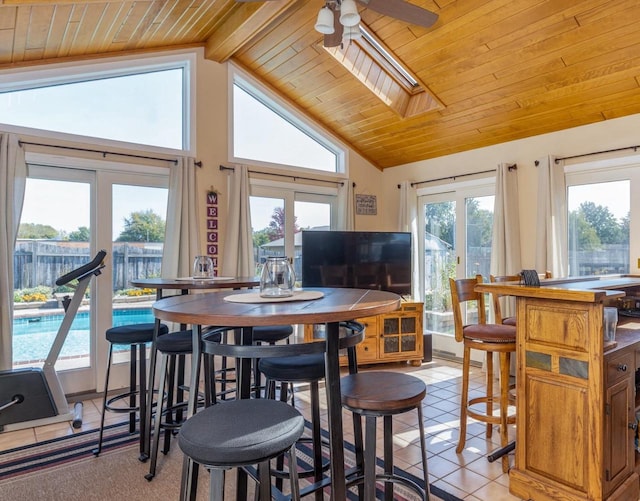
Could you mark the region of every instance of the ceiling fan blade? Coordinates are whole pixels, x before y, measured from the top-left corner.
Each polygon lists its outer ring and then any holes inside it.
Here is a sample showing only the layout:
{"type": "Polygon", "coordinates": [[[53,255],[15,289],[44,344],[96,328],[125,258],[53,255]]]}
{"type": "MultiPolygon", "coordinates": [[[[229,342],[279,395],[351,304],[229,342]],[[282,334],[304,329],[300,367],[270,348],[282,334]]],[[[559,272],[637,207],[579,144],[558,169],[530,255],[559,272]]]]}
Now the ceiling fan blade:
{"type": "Polygon", "coordinates": [[[439,16],[435,13],[409,3],[403,0],[356,0],[361,4],[381,14],[412,24],[424,27],[431,27],[437,20],[439,16]]]}
{"type": "Polygon", "coordinates": [[[335,47],[339,46],[342,42],[343,29],[343,25],[339,21],[339,12],[337,9],[333,9],[334,23],[334,33],[332,34],[324,35],[324,41],[323,43],[324,47],[335,47]]]}

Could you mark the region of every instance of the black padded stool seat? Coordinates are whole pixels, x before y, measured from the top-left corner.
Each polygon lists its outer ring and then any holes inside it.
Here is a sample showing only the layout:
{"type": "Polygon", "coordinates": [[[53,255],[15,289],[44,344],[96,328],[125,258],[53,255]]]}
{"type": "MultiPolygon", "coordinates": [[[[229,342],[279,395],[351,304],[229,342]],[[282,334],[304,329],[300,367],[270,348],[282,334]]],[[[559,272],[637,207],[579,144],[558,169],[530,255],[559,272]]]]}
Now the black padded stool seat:
{"type": "MultiPolygon", "coordinates": [[[[139,411],[140,431],[140,436],[144,438],[147,434],[146,428],[147,402],[146,345],[153,341],[156,323],[138,323],[112,327],[105,331],[105,336],[109,344],[109,351],[103,398],[101,420],[97,448],[93,450],[94,455],[99,455],[102,448],[105,412],[109,411],[119,413],[129,413],[129,430],[131,434],[135,431],[136,415],[139,411]],[[114,345],[130,345],[130,372],[129,391],[107,398],[114,345]],[[128,398],[128,405],[114,405],[128,398]],[[136,382],[136,372],[138,376],[138,382],[136,382]]],[[[168,334],[168,328],[165,324],[158,322],[158,337],[168,334]]],[[[146,460],[145,445],[145,439],[140,440],[140,460],[146,460]]]]}
{"type": "Polygon", "coordinates": [[[272,326],[259,326],[253,327],[253,338],[254,342],[276,343],[275,342],[287,339],[293,332],[293,327],[290,325],[274,325],[272,326]]]}
{"type": "Polygon", "coordinates": [[[192,330],[183,330],[170,333],[158,338],[156,342],[156,349],[161,352],[169,354],[190,354],[193,348],[192,341],[192,330]]]}
{"type": "Polygon", "coordinates": [[[354,413],[354,429],[356,437],[356,463],[360,467],[355,477],[348,479],[351,485],[364,483],[364,499],[375,499],[376,479],[385,481],[385,500],[389,501],[393,500],[393,483],[400,483],[412,489],[424,500],[429,500],[427,459],[422,410],[422,402],[426,394],[426,386],[422,380],[408,374],[382,371],[373,371],[347,375],[341,379],[341,389],[343,406],[354,413]],[[392,416],[409,411],[417,409],[424,482],[425,487],[393,473],[392,416]],[[384,474],[376,474],[376,417],[384,417],[384,474]],[[360,416],[366,416],[366,432],[364,448],[362,444],[360,416]]]}
{"type": "MultiPolygon", "coordinates": [[[[294,446],[304,431],[304,418],[294,407],[282,402],[265,399],[245,399],[218,403],[195,414],[183,424],[179,434],[179,446],[187,457],[211,470],[211,499],[222,500],[224,475],[223,471],[227,468],[259,464],[260,500],[271,499],[271,489],[268,460],[288,451],[293,456],[289,459],[295,465],[294,446]]],[[[297,477],[294,473],[291,477],[292,499],[299,499],[297,477]]]]}
{"type": "MultiPolygon", "coordinates": [[[[143,323],[139,324],[134,324],[112,327],[106,330],[106,339],[113,344],[122,344],[127,345],[145,343],[152,341],[155,324],[153,323],[143,323]]],[[[168,327],[164,324],[160,324],[158,335],[160,336],[169,333],[168,327]]]]}
{"type": "Polygon", "coordinates": [[[319,380],[325,378],[325,365],[324,354],[319,353],[317,354],[301,355],[293,357],[281,357],[260,359],[258,366],[259,370],[269,379],[292,382],[306,382],[312,380],[319,380]]]}

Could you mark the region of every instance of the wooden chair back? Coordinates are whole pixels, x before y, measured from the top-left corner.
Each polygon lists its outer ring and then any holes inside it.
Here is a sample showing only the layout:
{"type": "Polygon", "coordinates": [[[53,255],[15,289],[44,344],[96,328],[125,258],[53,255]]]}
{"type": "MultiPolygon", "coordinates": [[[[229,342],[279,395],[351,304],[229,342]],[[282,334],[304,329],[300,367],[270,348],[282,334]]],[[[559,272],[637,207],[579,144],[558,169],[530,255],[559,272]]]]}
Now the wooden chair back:
{"type": "MultiPolygon", "coordinates": [[[[495,318],[495,322],[499,324],[503,323],[504,316],[502,314],[502,310],[501,299],[507,295],[503,294],[493,293],[492,296],[492,300],[495,318]]],[[[498,276],[490,275],[490,282],[494,283],[515,282],[519,282],[521,278],[520,275],[504,275],[498,276]]]]}
{"type": "MultiPolygon", "coordinates": [[[[504,317],[502,313],[501,297],[502,298],[508,295],[502,294],[492,293],[492,300],[496,323],[502,324],[504,317]]],[[[515,282],[521,282],[521,275],[502,275],[498,276],[490,275],[490,282],[494,283],[515,282]]],[[[541,279],[548,279],[552,278],[552,274],[549,270],[544,273],[540,273],[539,275],[541,279]]]]}
{"type": "Polygon", "coordinates": [[[463,317],[463,305],[469,302],[475,302],[477,307],[478,321],[479,324],[486,324],[486,318],[484,294],[475,291],[475,286],[483,281],[482,275],[476,275],[476,278],[453,279],[449,278],[454,319],[455,333],[455,338],[457,342],[462,342],[464,338],[463,331],[465,324],[463,317]]]}

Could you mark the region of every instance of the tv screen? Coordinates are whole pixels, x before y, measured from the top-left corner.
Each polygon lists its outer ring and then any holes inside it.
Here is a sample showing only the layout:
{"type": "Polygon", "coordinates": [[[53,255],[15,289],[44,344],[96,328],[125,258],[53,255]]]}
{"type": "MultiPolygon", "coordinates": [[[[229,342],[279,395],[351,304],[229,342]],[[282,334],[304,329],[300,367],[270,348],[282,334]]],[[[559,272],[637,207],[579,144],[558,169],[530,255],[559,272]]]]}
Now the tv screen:
{"type": "Polygon", "coordinates": [[[411,295],[411,234],[407,232],[370,232],[348,231],[302,231],[302,287],[350,287],[383,290],[403,295],[411,295]]]}

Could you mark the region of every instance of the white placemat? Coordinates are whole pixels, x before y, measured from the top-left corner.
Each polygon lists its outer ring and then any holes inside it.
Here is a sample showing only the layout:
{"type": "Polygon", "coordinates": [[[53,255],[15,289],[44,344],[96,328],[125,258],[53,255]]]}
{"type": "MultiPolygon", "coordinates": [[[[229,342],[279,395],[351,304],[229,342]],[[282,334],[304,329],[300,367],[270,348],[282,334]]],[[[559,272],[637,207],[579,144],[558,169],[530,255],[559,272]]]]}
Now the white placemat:
{"type": "Polygon", "coordinates": [[[174,280],[183,281],[225,281],[232,280],[236,277],[225,277],[222,276],[218,277],[178,277],[174,280]]]}
{"type": "Polygon", "coordinates": [[[302,301],[312,300],[321,298],[325,295],[320,291],[311,291],[313,290],[305,291],[302,290],[298,291],[294,291],[292,296],[286,297],[261,297],[259,292],[242,293],[230,295],[225,297],[224,300],[229,302],[244,303],[270,303],[279,302],[302,301]]]}

